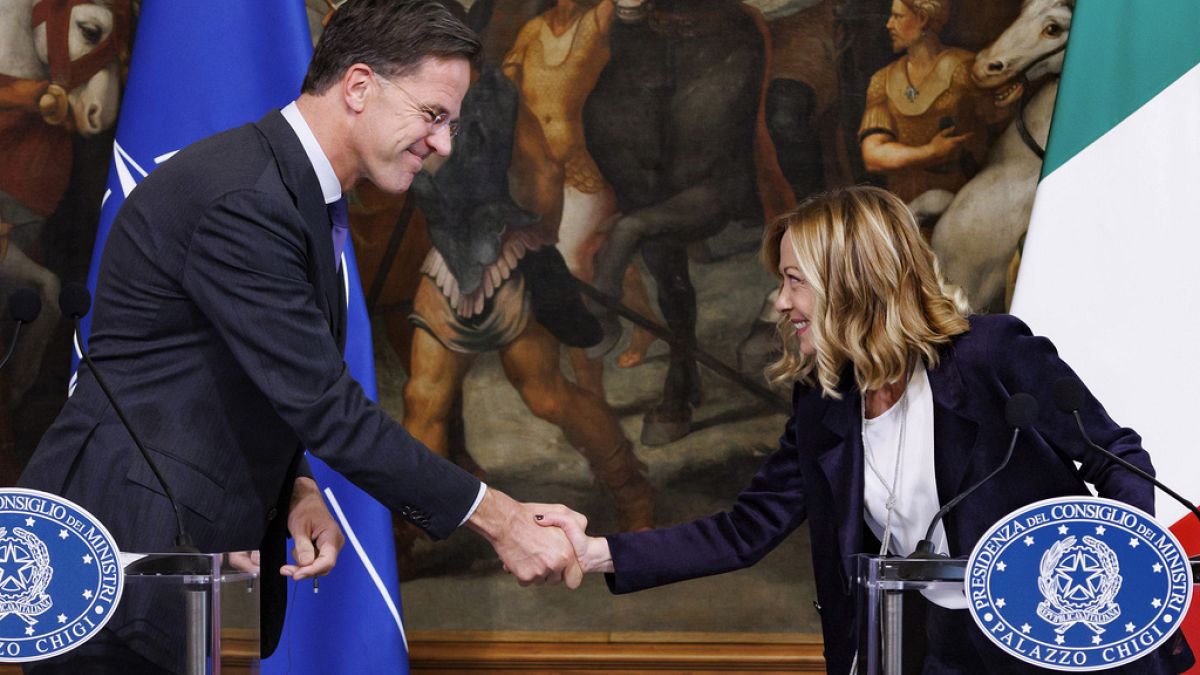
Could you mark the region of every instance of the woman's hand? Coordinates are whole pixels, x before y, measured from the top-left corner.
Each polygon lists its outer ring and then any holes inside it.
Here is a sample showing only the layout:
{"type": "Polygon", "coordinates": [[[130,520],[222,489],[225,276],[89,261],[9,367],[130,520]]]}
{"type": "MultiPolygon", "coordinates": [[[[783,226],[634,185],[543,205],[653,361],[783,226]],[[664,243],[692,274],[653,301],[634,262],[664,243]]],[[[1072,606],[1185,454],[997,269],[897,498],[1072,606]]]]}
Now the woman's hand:
{"type": "Polygon", "coordinates": [[[587,519],[575,512],[563,512],[553,509],[548,509],[535,516],[539,525],[546,527],[558,527],[563,530],[571,544],[584,574],[594,572],[609,573],[615,572],[607,539],[602,537],[591,537],[585,534],[587,519]]]}

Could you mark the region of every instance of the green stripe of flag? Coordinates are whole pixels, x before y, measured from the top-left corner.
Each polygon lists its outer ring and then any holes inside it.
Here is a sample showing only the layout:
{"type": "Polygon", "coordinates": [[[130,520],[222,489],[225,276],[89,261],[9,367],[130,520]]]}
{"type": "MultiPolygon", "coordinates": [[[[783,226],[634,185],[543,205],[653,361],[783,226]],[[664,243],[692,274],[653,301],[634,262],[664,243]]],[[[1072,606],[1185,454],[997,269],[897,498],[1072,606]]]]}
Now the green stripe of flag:
{"type": "Polygon", "coordinates": [[[1078,0],[1070,30],[1069,43],[1042,175],[1046,176],[1119,123],[1200,62],[1200,0],[1078,0]]]}

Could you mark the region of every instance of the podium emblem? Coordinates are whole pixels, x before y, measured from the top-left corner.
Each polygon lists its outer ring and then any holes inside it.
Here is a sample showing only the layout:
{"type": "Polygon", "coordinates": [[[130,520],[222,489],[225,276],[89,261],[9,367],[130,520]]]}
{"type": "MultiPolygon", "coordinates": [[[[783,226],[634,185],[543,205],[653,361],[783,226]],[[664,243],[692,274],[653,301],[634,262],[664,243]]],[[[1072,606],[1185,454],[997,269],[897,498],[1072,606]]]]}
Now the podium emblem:
{"type": "Polygon", "coordinates": [[[979,541],[968,562],[966,586],[970,612],[980,629],[1001,649],[1024,662],[1056,670],[1081,672],[1115,667],[1145,657],[1175,633],[1191,601],[1192,575],[1184,550],[1172,534],[1139,509],[1111,500],[1087,497],[1048,499],[1016,510],[996,523],[979,541]]]}
{"type": "Polygon", "coordinates": [[[45,659],[71,650],[87,641],[106,624],[119,600],[123,587],[123,571],[115,542],[103,525],[78,505],[56,496],[32,490],[0,488],[0,662],[21,662],[45,659]]]}

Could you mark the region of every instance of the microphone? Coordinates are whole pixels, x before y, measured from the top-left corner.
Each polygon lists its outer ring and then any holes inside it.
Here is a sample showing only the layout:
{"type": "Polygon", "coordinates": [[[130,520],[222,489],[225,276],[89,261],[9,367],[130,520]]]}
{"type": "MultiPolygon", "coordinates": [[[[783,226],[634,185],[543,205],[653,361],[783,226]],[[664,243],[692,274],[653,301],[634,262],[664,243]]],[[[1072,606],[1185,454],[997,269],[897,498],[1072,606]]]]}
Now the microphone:
{"type": "Polygon", "coordinates": [[[65,284],[60,292],[59,299],[60,310],[65,315],[74,319],[82,318],[90,310],[91,302],[91,296],[86,286],[77,282],[65,284]]]}
{"type": "Polygon", "coordinates": [[[1059,378],[1052,384],[1052,393],[1055,403],[1059,410],[1073,416],[1083,439],[1091,448],[1157,487],[1188,509],[1200,521],[1200,512],[1195,505],[1168,487],[1147,472],[1092,441],[1083,424],[1079,411],[1083,407],[1085,399],[1085,390],[1083,384],[1075,377],[1067,375],[1059,378]]]}
{"type": "Polygon", "coordinates": [[[17,323],[6,354],[0,361],[0,369],[8,362],[15,350],[21,326],[27,323],[31,323],[39,316],[41,309],[41,300],[37,293],[27,288],[21,288],[14,291],[9,297],[9,309],[11,318],[17,323]]]}
{"type": "Polygon", "coordinates": [[[1026,393],[1016,393],[1006,402],[1005,415],[1007,424],[1013,428],[1013,434],[1005,456],[1000,464],[990,473],[945,504],[935,515],[928,526],[925,536],[918,544],[909,558],[924,558],[939,557],[934,551],[933,534],[938,523],[964,499],[1006,467],[1012,456],[1020,431],[1032,425],[1038,415],[1038,404],[1034,397],[1026,393]]]}
{"type": "MultiPolygon", "coordinates": [[[[176,552],[187,553],[199,553],[186,532],[180,508],[166,481],[114,397],[98,369],[80,342],[80,354],[108,401],[112,406],[123,426],[133,440],[138,450],[147,463],[164,492],[174,512],[177,525],[177,535],[175,539],[176,552]]],[[[85,286],[77,282],[65,284],[60,294],[59,301],[62,314],[74,320],[76,332],[80,333],[80,319],[89,311],[91,304],[91,294],[85,286]]]]}

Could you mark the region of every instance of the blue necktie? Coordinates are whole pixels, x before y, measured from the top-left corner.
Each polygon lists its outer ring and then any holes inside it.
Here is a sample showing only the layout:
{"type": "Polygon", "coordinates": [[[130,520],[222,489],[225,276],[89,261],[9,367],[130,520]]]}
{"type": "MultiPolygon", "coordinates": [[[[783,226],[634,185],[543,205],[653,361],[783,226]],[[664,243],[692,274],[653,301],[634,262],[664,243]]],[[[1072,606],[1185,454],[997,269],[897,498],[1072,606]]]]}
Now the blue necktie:
{"type": "Polygon", "coordinates": [[[339,269],[349,230],[349,226],[347,205],[344,196],[336,201],[327,205],[328,212],[331,220],[332,226],[331,232],[335,258],[335,269],[339,269]]]}

